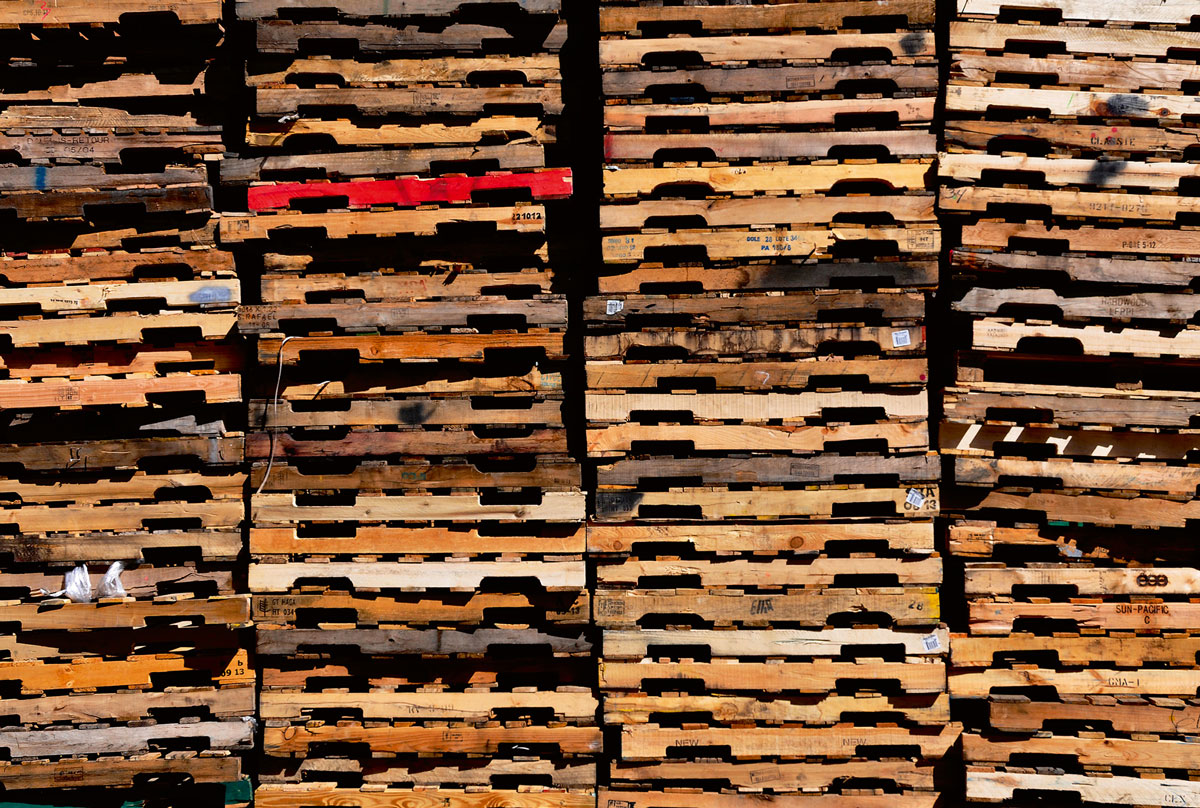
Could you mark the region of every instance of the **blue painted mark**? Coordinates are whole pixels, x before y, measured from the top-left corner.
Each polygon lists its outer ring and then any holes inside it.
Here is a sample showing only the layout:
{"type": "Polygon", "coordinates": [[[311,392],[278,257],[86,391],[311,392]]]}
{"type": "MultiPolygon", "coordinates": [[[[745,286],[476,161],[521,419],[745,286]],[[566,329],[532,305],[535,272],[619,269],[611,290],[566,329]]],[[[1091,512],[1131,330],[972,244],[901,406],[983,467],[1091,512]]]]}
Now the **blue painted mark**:
{"type": "Polygon", "coordinates": [[[37,166],[35,169],[34,181],[35,189],[40,191],[45,190],[47,183],[47,166],[37,166]]]}
{"type": "Polygon", "coordinates": [[[226,286],[214,285],[216,286],[205,286],[198,289],[191,293],[189,300],[194,303],[202,304],[226,302],[232,299],[231,290],[226,286]]]}

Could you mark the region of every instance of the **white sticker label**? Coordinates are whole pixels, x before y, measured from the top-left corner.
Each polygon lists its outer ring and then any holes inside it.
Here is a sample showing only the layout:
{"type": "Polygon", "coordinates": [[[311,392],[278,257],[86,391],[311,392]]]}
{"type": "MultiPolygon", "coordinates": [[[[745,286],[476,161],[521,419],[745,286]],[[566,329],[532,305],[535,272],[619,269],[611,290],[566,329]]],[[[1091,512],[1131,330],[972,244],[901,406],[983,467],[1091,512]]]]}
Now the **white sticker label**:
{"type": "Polygon", "coordinates": [[[606,303],[606,315],[613,315],[622,311],[623,309],[623,301],[619,300],[608,300],[606,303]]]}
{"type": "Polygon", "coordinates": [[[935,633],[922,637],[922,644],[925,651],[930,652],[941,650],[942,646],[939,638],[935,633]]]}
{"type": "Polygon", "coordinates": [[[909,330],[906,329],[892,332],[892,342],[894,348],[905,347],[911,345],[911,338],[909,330]]]}
{"type": "Polygon", "coordinates": [[[915,509],[920,509],[925,502],[926,498],[923,494],[915,489],[911,488],[907,491],[905,502],[915,509]]]}

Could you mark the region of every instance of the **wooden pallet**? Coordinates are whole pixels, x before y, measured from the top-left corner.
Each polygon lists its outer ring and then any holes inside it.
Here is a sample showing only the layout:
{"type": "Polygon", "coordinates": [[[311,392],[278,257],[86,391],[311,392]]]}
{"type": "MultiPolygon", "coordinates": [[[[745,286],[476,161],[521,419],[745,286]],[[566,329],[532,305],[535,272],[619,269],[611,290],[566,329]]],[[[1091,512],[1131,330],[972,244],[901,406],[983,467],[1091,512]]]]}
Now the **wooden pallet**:
{"type": "Polygon", "coordinates": [[[646,262],[632,270],[621,267],[618,273],[601,275],[598,281],[599,292],[607,294],[642,293],[650,294],[674,291],[691,293],[720,291],[817,289],[844,286],[933,288],[937,282],[937,262],[928,260],[896,261],[825,261],[817,259],[795,263],[741,263],[736,266],[666,266],[659,262],[646,262]]]}
{"type": "Polygon", "coordinates": [[[594,599],[594,619],[601,627],[637,626],[646,616],[654,616],[656,621],[674,620],[681,625],[700,623],[708,625],[767,625],[774,622],[783,622],[806,626],[825,626],[840,615],[853,614],[862,616],[862,622],[892,626],[937,625],[940,609],[937,589],[912,587],[906,588],[823,589],[752,593],[738,590],[673,589],[621,591],[611,590],[597,592],[594,599]]]}
{"type": "Polygon", "coordinates": [[[291,207],[296,200],[319,198],[346,198],[348,208],[382,205],[418,206],[431,203],[444,202],[470,203],[476,193],[504,192],[539,200],[567,198],[571,193],[572,181],[570,169],[547,169],[539,172],[516,174],[491,173],[475,177],[408,178],[392,180],[385,179],[356,182],[320,182],[255,185],[248,190],[248,204],[252,211],[291,207]]]}
{"type": "Polygon", "coordinates": [[[322,563],[293,562],[289,563],[250,564],[248,574],[248,585],[251,592],[284,592],[321,586],[323,581],[330,590],[342,589],[342,582],[348,582],[351,590],[381,591],[388,590],[416,591],[445,590],[471,592],[489,588],[486,584],[510,580],[519,583],[533,581],[547,592],[581,590],[587,587],[585,567],[581,560],[535,561],[526,559],[518,561],[472,561],[468,563],[448,561],[387,562],[352,562],[326,561],[322,563]]]}
{"type": "Polygon", "coordinates": [[[320,53],[322,45],[337,53],[345,53],[345,41],[356,42],[358,54],[435,52],[444,54],[455,53],[467,55],[481,52],[485,49],[513,53],[558,53],[566,39],[566,23],[550,19],[533,19],[513,33],[498,25],[487,25],[453,22],[440,30],[428,30],[417,24],[362,22],[358,24],[340,24],[336,22],[311,22],[287,20],[256,21],[254,49],[260,53],[320,53]]]}
{"type": "Polygon", "coordinates": [[[352,788],[320,783],[298,784],[263,784],[256,789],[254,795],[255,804],[268,808],[299,808],[315,804],[339,804],[346,799],[360,805],[393,805],[399,802],[412,805],[437,804],[452,808],[481,808],[499,803],[516,808],[586,808],[595,804],[595,795],[585,791],[561,791],[549,789],[522,791],[496,788],[479,791],[457,790],[442,788],[430,790],[409,790],[401,788],[352,788]]]}
{"type": "Polygon", "coordinates": [[[583,758],[510,760],[501,758],[465,758],[423,761],[389,758],[364,760],[310,757],[305,759],[287,758],[263,758],[259,772],[259,782],[266,784],[293,784],[326,781],[337,784],[347,771],[367,785],[395,785],[423,787],[482,787],[490,791],[496,782],[525,783],[540,788],[592,789],[596,782],[596,764],[583,758]]]}
{"type": "Polygon", "coordinates": [[[23,160],[86,160],[93,163],[119,163],[142,152],[165,150],[180,154],[180,163],[223,153],[219,128],[199,123],[193,115],[130,114],[121,110],[92,107],[10,106],[0,113],[0,149],[15,151],[23,160]]]}
{"type": "Polygon", "coordinates": [[[934,21],[934,7],[926,0],[895,0],[882,4],[850,0],[843,2],[824,3],[815,8],[803,3],[768,4],[761,7],[743,8],[733,5],[712,4],[699,6],[605,5],[599,9],[600,31],[603,36],[622,35],[632,37],[642,36],[645,29],[689,31],[696,25],[706,32],[827,29],[852,30],[857,26],[869,27],[878,22],[877,16],[897,17],[896,24],[901,27],[929,27],[934,21]]]}
{"type": "Polygon", "coordinates": [[[560,623],[569,624],[588,623],[591,606],[588,593],[584,591],[533,595],[477,593],[463,597],[438,598],[424,594],[390,597],[364,595],[360,597],[337,593],[319,594],[254,595],[252,601],[252,615],[257,626],[290,625],[309,627],[324,624],[334,627],[423,625],[448,622],[469,625],[496,621],[507,624],[560,623]]]}
{"type": "Polygon", "coordinates": [[[966,784],[968,799],[993,802],[1011,799],[1018,790],[1025,793],[1068,794],[1070,799],[1096,803],[1124,805],[1187,805],[1200,799],[1194,783],[1188,780],[1104,775],[1096,777],[1077,774],[1047,774],[999,771],[988,767],[970,766],[967,771],[966,784]]]}
{"type": "Polygon", "coordinates": [[[822,554],[838,555],[867,547],[902,554],[928,555],[934,548],[932,522],[881,522],[875,523],[864,522],[821,524],[726,523],[719,525],[690,524],[684,525],[611,525],[591,524],[587,525],[587,550],[589,554],[640,553],[643,547],[679,548],[680,553],[713,553],[723,555],[738,553],[773,555],[787,552],[799,555],[822,554]]]}
{"type": "MultiPolygon", "coordinates": [[[[645,781],[656,781],[664,787],[680,787],[693,788],[700,783],[755,799],[764,799],[763,790],[768,789],[773,795],[801,792],[804,799],[822,799],[815,791],[827,791],[859,783],[875,785],[882,781],[893,785],[896,791],[915,791],[932,792],[934,788],[934,765],[932,761],[892,760],[856,760],[825,759],[811,762],[771,761],[715,761],[612,762],[610,769],[611,782],[619,789],[644,787],[645,781]]],[[[644,792],[636,790],[629,792],[615,790],[607,793],[612,797],[639,796],[644,792]]],[[[802,808],[810,803],[802,802],[796,808],[802,808]]]]}

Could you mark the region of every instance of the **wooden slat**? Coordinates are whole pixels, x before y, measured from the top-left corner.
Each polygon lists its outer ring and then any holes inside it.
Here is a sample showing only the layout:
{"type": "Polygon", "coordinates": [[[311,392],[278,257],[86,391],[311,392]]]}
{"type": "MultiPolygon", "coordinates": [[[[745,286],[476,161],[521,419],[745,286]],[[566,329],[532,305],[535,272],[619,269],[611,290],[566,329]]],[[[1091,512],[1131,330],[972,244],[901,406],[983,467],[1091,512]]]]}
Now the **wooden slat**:
{"type": "Polygon", "coordinates": [[[946,669],[939,661],[909,662],[885,662],[861,660],[853,662],[824,661],[812,663],[784,663],[738,662],[734,663],[654,662],[617,663],[605,661],[600,664],[599,679],[601,689],[641,690],[646,680],[675,680],[690,682],[701,681],[708,690],[733,690],[759,692],[790,692],[823,694],[837,689],[840,681],[868,682],[878,680],[893,683],[905,693],[938,693],[946,691],[946,669]]]}
{"type": "Polygon", "coordinates": [[[881,524],[861,523],[821,524],[739,524],[707,525],[633,525],[625,526],[589,524],[587,528],[588,551],[592,553],[630,552],[640,544],[683,543],[699,552],[739,551],[772,554],[786,551],[798,553],[817,553],[838,547],[838,542],[886,542],[891,549],[919,554],[931,552],[933,548],[932,524],[907,522],[881,524]]]}

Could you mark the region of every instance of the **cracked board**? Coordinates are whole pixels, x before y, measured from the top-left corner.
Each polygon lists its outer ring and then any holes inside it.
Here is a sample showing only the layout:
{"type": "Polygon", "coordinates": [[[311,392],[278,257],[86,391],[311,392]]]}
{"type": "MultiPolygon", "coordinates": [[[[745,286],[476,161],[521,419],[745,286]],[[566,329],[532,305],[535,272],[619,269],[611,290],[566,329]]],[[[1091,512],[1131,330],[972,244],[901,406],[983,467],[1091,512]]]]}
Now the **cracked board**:
{"type": "Polygon", "coordinates": [[[770,555],[789,553],[800,555],[822,554],[837,555],[863,550],[923,556],[933,552],[933,523],[908,521],[888,523],[882,520],[876,523],[806,524],[765,524],[761,523],[709,525],[611,525],[589,524],[587,528],[587,550],[589,554],[616,554],[641,553],[644,548],[664,552],[678,548],[679,553],[713,553],[717,554],[746,553],[770,555]]]}

